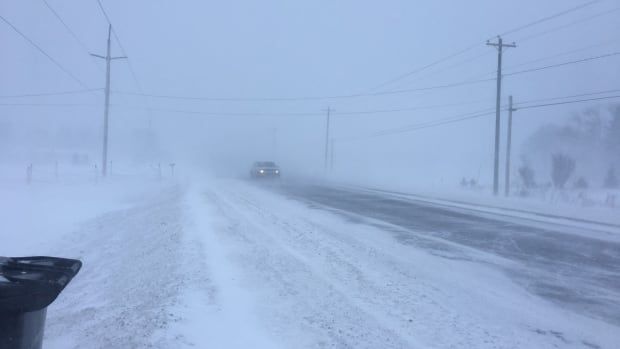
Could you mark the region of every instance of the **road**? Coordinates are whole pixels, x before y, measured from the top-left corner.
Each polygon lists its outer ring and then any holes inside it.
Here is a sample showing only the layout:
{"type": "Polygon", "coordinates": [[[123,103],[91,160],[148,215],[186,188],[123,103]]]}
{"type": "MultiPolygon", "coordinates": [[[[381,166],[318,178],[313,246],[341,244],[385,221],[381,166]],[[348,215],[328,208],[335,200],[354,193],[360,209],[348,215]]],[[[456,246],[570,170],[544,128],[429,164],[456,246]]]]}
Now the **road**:
{"type": "Polygon", "coordinates": [[[446,258],[467,260],[494,264],[526,290],[566,309],[616,325],[620,325],[620,242],[590,237],[601,235],[582,229],[577,230],[561,225],[548,224],[540,225],[523,219],[483,214],[465,209],[451,208],[417,200],[413,200],[353,189],[312,184],[284,184],[276,190],[290,198],[302,201],[316,208],[333,211],[354,221],[375,225],[392,234],[403,244],[421,246],[432,253],[446,258]],[[497,258],[484,259],[475,251],[509,260],[509,263],[496,263],[497,258]]]}

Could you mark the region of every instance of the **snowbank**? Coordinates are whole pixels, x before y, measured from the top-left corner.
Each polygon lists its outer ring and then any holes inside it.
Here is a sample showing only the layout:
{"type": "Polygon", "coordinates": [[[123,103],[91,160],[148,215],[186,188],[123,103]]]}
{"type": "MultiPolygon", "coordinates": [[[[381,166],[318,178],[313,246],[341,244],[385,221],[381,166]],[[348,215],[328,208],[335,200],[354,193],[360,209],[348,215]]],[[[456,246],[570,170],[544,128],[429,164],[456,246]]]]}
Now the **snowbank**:
{"type": "Polygon", "coordinates": [[[558,190],[551,189],[534,191],[527,196],[520,196],[516,192],[507,197],[503,195],[503,187],[499,196],[493,196],[491,188],[481,187],[472,188],[457,186],[435,185],[420,186],[413,182],[390,182],[358,181],[340,177],[331,177],[326,180],[315,178],[314,181],[324,181],[337,185],[350,185],[370,189],[376,189],[401,194],[416,196],[420,199],[440,200],[460,204],[465,204],[495,208],[533,213],[612,225],[620,227],[620,190],[578,190],[574,189],[558,190]]]}

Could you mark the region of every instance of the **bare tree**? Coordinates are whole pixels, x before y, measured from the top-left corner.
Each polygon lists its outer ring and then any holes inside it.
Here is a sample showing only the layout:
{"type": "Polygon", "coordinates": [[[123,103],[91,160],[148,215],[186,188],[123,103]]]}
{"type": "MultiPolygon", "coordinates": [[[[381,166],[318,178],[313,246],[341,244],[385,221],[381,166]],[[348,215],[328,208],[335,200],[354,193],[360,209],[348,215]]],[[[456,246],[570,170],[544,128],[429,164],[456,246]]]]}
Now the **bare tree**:
{"type": "Polygon", "coordinates": [[[576,189],[586,189],[590,186],[589,185],[586,179],[582,176],[578,178],[579,179],[575,182],[574,187],[576,189]]]}
{"type": "Polygon", "coordinates": [[[611,166],[608,170],[607,174],[604,181],[604,187],[610,189],[614,189],[618,188],[619,184],[619,181],[617,176],[615,170],[614,166],[611,166]]]}
{"type": "Polygon", "coordinates": [[[518,172],[525,188],[530,189],[535,188],[536,186],[535,177],[533,169],[527,165],[522,165],[518,170],[518,172]]]}
{"type": "Polygon", "coordinates": [[[575,160],[569,156],[561,153],[557,153],[552,155],[552,171],[551,175],[553,183],[556,188],[562,189],[574,171],[576,166],[575,164],[575,160]]]}

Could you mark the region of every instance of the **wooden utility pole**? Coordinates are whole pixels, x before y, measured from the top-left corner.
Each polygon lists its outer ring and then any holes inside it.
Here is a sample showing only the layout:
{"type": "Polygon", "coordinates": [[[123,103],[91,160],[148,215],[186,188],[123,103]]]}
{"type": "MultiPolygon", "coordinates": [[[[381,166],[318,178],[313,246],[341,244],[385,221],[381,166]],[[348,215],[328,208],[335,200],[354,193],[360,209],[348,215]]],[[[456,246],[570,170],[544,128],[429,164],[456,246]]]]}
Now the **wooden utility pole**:
{"type": "Polygon", "coordinates": [[[326,173],[328,169],[328,163],[329,143],[330,123],[330,115],[332,110],[329,106],[326,110],[326,126],[325,135],[324,156],[324,169],[326,173]]]}
{"type": "Polygon", "coordinates": [[[330,172],[332,172],[334,167],[334,141],[333,137],[330,141],[330,172]]]}
{"type": "Polygon", "coordinates": [[[110,73],[111,61],[117,59],[123,59],[128,57],[123,56],[115,57],[111,57],[111,35],[112,27],[113,26],[109,25],[108,32],[107,45],[107,49],[106,56],[103,56],[91,53],[92,56],[106,60],[106,78],[104,110],[103,142],[102,159],[102,175],[105,177],[107,174],[107,164],[108,142],[109,114],[110,88],[110,73]]]}
{"type": "Polygon", "coordinates": [[[498,35],[498,42],[494,43],[487,41],[486,45],[497,47],[498,53],[497,83],[496,94],[496,112],[495,135],[494,164],[493,191],[495,196],[498,194],[499,184],[499,158],[500,128],[500,113],[501,91],[502,69],[502,56],[504,47],[510,48],[514,48],[517,46],[514,42],[511,44],[504,44],[502,38],[498,35]]]}
{"type": "Polygon", "coordinates": [[[518,109],[513,108],[513,96],[509,96],[508,117],[507,143],[506,154],[506,158],[505,181],[505,196],[509,196],[510,190],[510,180],[511,158],[511,153],[512,131],[512,117],[513,111],[516,111],[518,109]]]}

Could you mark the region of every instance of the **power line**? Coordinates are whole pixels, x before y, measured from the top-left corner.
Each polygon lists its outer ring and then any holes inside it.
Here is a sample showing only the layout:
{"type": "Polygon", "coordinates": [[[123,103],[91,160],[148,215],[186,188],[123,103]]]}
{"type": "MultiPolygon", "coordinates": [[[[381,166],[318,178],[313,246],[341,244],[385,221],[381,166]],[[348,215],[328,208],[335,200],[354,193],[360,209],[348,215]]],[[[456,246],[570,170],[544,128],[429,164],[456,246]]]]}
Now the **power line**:
{"type": "Polygon", "coordinates": [[[620,92],[620,89],[611,89],[613,90],[608,90],[596,92],[593,92],[578,94],[571,95],[559,97],[546,98],[542,99],[538,99],[522,101],[516,104],[517,106],[519,105],[533,103],[544,102],[563,99],[581,97],[597,95],[604,94],[615,93],[620,92]]]}
{"type": "MultiPolygon", "coordinates": [[[[215,111],[202,111],[178,109],[158,108],[149,108],[151,111],[158,112],[215,116],[317,116],[324,115],[324,113],[314,112],[298,112],[294,111],[286,112],[237,112],[215,111]]],[[[331,114],[339,116],[364,115],[395,113],[422,110],[428,110],[475,104],[479,104],[488,101],[484,100],[475,101],[430,105],[413,107],[386,109],[375,110],[337,111],[331,110],[331,114]]],[[[65,103],[2,103],[3,106],[56,106],[60,107],[69,106],[98,106],[93,104],[65,103]]],[[[111,107],[145,110],[144,106],[136,106],[120,104],[110,104],[111,107]]]]}
{"type": "MultiPolygon", "coordinates": [[[[185,114],[203,115],[212,116],[313,116],[324,115],[324,113],[312,112],[288,112],[280,113],[258,112],[225,112],[203,111],[197,111],[177,109],[155,108],[147,108],[151,111],[156,112],[163,112],[185,114]]],[[[123,105],[111,105],[117,107],[128,107],[123,105]]],[[[141,107],[130,107],[128,108],[135,108],[146,109],[141,107]]]]}
{"type": "MultiPolygon", "coordinates": [[[[480,46],[478,42],[432,62],[428,64],[399,75],[384,82],[370,89],[369,91],[374,91],[380,88],[401,80],[444,62],[470,51],[480,46]]],[[[548,16],[512,29],[500,34],[500,36],[503,36],[514,33],[539,24],[585,8],[601,1],[602,0],[595,0],[570,8],[548,16]]],[[[465,63],[470,61],[468,59],[465,63]]]]}
{"type": "Polygon", "coordinates": [[[561,63],[557,64],[540,67],[525,70],[504,74],[504,76],[511,76],[526,73],[549,69],[563,66],[586,62],[604,58],[620,55],[620,52],[614,52],[612,53],[606,54],[598,56],[592,57],[571,61],[561,63]]]}
{"type": "Polygon", "coordinates": [[[516,28],[512,29],[500,34],[501,37],[506,35],[515,33],[522,30],[539,24],[562,16],[582,9],[586,7],[590,6],[601,1],[602,0],[594,0],[562,11],[548,16],[534,21],[516,28]]]}
{"type": "Polygon", "coordinates": [[[21,98],[38,97],[55,96],[64,95],[83,94],[103,90],[103,88],[93,88],[89,89],[77,90],[69,91],[53,92],[33,93],[27,94],[5,95],[0,95],[0,98],[21,98]]]}
{"type": "Polygon", "coordinates": [[[533,39],[567,28],[572,26],[590,21],[594,19],[614,13],[620,10],[620,7],[609,10],[603,11],[587,17],[580,19],[549,29],[548,30],[531,35],[519,39],[519,42],[526,42],[533,39]]]}
{"type": "MultiPolygon", "coordinates": [[[[216,116],[321,116],[325,113],[315,112],[236,112],[214,111],[197,111],[177,109],[156,108],[152,108],[151,111],[216,116]]],[[[548,103],[529,106],[523,104],[544,102],[572,98],[614,93],[620,92],[620,88],[601,91],[576,94],[558,97],[553,97],[540,99],[524,100],[515,105],[519,109],[525,109],[546,106],[557,105],[616,98],[618,96],[607,96],[588,99],[582,99],[557,103],[548,103]]],[[[407,108],[376,110],[342,111],[331,111],[335,115],[352,115],[375,114],[443,108],[464,105],[481,103],[486,101],[476,101],[431,105],[407,108]]],[[[99,107],[99,104],[75,103],[0,103],[0,106],[27,106],[42,107],[46,106],[57,107],[99,107]]],[[[112,104],[109,106],[117,108],[140,109],[146,109],[142,106],[135,106],[119,104],[112,104]]],[[[489,111],[495,108],[489,108],[476,112],[472,114],[489,111]]],[[[508,110],[504,104],[501,110],[508,110]]],[[[463,115],[470,115],[470,112],[463,115]]],[[[58,93],[52,94],[57,95],[58,93]]]]}
{"type": "MultiPolygon", "coordinates": [[[[106,20],[111,27],[112,25],[112,33],[120,49],[123,56],[127,56],[126,52],[112,23],[100,0],[96,0],[99,7],[106,20]]],[[[136,75],[130,60],[127,57],[128,66],[133,79],[137,86],[139,91],[142,91],[142,87],[136,75]]]]}
{"type": "MultiPolygon", "coordinates": [[[[422,80],[439,74],[452,69],[463,65],[476,60],[487,55],[491,53],[490,51],[486,51],[476,55],[454,63],[441,69],[433,71],[428,74],[422,76],[418,78],[418,80],[422,80]]],[[[410,86],[413,84],[408,84],[406,85],[410,86]]],[[[485,76],[489,74],[485,74],[484,76],[485,76]]]]}
{"type": "Polygon", "coordinates": [[[328,100],[335,99],[346,99],[389,95],[440,89],[457,87],[485,82],[493,81],[496,79],[481,79],[477,80],[469,80],[452,83],[424,87],[404,89],[370,93],[363,93],[344,95],[320,96],[275,97],[256,97],[252,98],[222,97],[207,97],[189,96],[171,95],[149,94],[136,92],[118,91],[112,91],[112,93],[124,95],[132,95],[136,96],[157,98],[164,99],[191,100],[216,101],[223,102],[269,102],[292,101],[328,100]]]}
{"type": "Polygon", "coordinates": [[[378,131],[367,135],[343,138],[336,139],[340,141],[351,141],[363,139],[372,138],[395,134],[405,133],[427,128],[435,127],[457,122],[493,115],[496,112],[486,109],[481,111],[464,114],[457,116],[431,121],[405,126],[378,131]]]}
{"type": "MultiPolygon", "coordinates": [[[[371,138],[415,131],[423,129],[446,125],[447,124],[455,123],[491,115],[495,114],[495,111],[488,111],[488,108],[487,111],[483,110],[459,116],[432,121],[396,128],[379,131],[368,135],[362,136],[343,138],[337,139],[340,141],[350,141],[371,138]]],[[[595,101],[614,99],[619,99],[620,95],[615,95],[611,96],[575,100],[553,103],[549,103],[516,108],[520,110],[546,107],[595,101]]]]}
{"type": "MultiPolygon", "coordinates": [[[[325,113],[313,112],[233,112],[201,111],[177,109],[157,108],[148,108],[152,111],[159,112],[214,116],[304,116],[321,116],[325,113]]],[[[419,107],[396,109],[358,111],[338,112],[331,109],[331,114],[340,116],[349,115],[376,114],[433,109],[471,104],[482,103],[482,101],[476,101],[474,102],[468,102],[438,105],[423,106],[419,107]]],[[[0,103],[0,106],[22,106],[45,107],[76,107],[99,106],[98,104],[76,103],[0,103]]],[[[120,104],[110,104],[111,107],[133,109],[146,110],[141,106],[135,106],[120,104]]]]}
{"type": "Polygon", "coordinates": [[[22,106],[45,107],[51,107],[49,106],[56,107],[98,107],[100,106],[95,104],[75,103],[0,103],[0,106],[22,106]]]}
{"type": "Polygon", "coordinates": [[[70,34],[76,42],[84,51],[88,53],[90,51],[87,47],[79,38],[75,33],[66,23],[54,8],[49,4],[47,0],[42,0],[45,5],[59,21],[70,34]]]}
{"type": "MultiPolygon", "coordinates": [[[[505,69],[512,69],[523,66],[554,58],[563,56],[578,52],[585,51],[593,48],[607,46],[611,44],[616,44],[619,42],[616,40],[609,40],[598,44],[590,45],[583,47],[562,52],[528,61],[509,66],[505,69]]],[[[496,70],[491,72],[485,73],[478,75],[472,77],[471,79],[475,79],[484,77],[496,73],[496,70]]]]}
{"type": "Polygon", "coordinates": [[[587,46],[562,52],[547,56],[532,60],[513,65],[507,67],[507,69],[512,69],[526,65],[550,59],[567,55],[574,53],[588,50],[599,47],[607,46],[611,44],[616,44],[619,42],[616,40],[611,40],[601,43],[587,46]]]}
{"type": "Polygon", "coordinates": [[[402,74],[380,84],[370,89],[370,91],[374,91],[379,89],[385,86],[401,80],[430,68],[462,54],[470,51],[479,46],[477,42],[476,44],[470,46],[466,48],[432,62],[428,64],[408,72],[402,74]]]}
{"type": "MultiPolygon", "coordinates": [[[[324,115],[324,113],[310,112],[249,112],[245,113],[223,112],[198,111],[171,109],[151,108],[152,111],[166,112],[188,114],[197,114],[219,116],[315,116],[324,115]]],[[[342,116],[357,115],[374,114],[395,113],[411,111],[435,109],[475,104],[478,104],[487,101],[473,101],[469,102],[464,102],[413,107],[393,109],[373,110],[345,111],[339,111],[331,110],[332,115],[342,116]]],[[[118,107],[123,105],[114,105],[118,107]]]]}
{"type": "MultiPolygon", "coordinates": [[[[63,19],[57,11],[51,6],[47,0],[43,0],[44,4],[57,19],[64,27],[74,40],[82,49],[87,54],[89,54],[89,50],[86,45],[69,26],[63,19]]],[[[91,61],[96,68],[100,71],[102,71],[100,66],[91,61]]]]}
{"type": "Polygon", "coordinates": [[[336,111],[332,114],[339,115],[355,115],[372,114],[395,113],[413,111],[422,110],[437,109],[458,106],[469,105],[474,104],[485,103],[488,101],[478,100],[480,101],[460,102],[458,103],[442,104],[423,106],[402,108],[392,109],[374,110],[360,111],[342,111],[340,112],[336,111]]]}
{"type": "MultiPolygon", "coordinates": [[[[99,8],[104,16],[109,25],[113,28],[112,31],[114,37],[121,51],[122,55],[127,57],[127,65],[129,69],[132,78],[137,88],[140,93],[144,93],[143,87],[138,78],[132,63],[132,59],[129,58],[123,45],[116,31],[115,27],[112,26],[112,22],[100,0],[96,0],[99,8]]],[[[149,122],[148,120],[149,129],[150,131],[151,124],[152,114],[150,106],[150,102],[147,98],[145,105],[147,106],[146,111],[148,116],[149,122]]]]}
{"type": "Polygon", "coordinates": [[[35,48],[49,60],[60,69],[73,80],[81,86],[86,89],[89,87],[85,84],[68,70],[63,66],[61,64],[27,36],[13,25],[7,19],[0,15],[0,18],[32,46],[35,48]]]}
{"type": "Polygon", "coordinates": [[[578,103],[603,100],[614,99],[620,98],[620,95],[613,95],[615,96],[610,96],[594,98],[577,100],[568,101],[552,103],[541,104],[529,106],[520,107],[517,109],[521,110],[526,109],[539,108],[560,105],[571,104],[578,103]]]}

